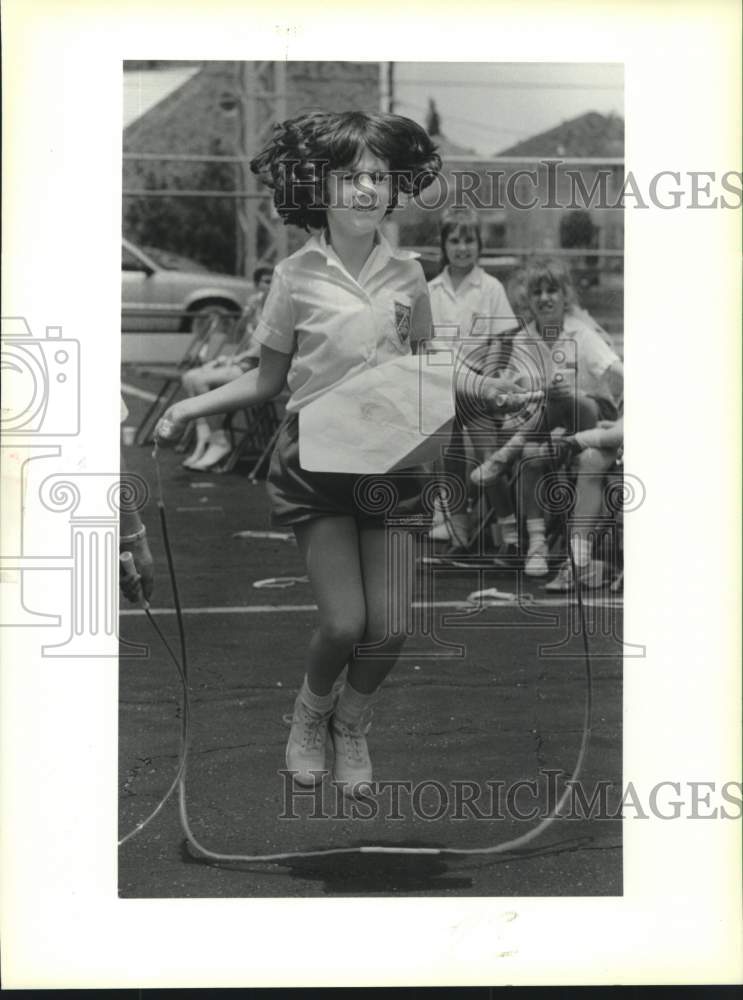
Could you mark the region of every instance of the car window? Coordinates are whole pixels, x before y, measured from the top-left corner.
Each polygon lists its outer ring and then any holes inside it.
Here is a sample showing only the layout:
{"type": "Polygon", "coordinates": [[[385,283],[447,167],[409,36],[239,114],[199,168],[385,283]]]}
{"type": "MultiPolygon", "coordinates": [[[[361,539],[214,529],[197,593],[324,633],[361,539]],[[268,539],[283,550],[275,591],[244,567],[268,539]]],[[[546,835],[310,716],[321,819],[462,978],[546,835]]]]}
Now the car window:
{"type": "Polygon", "coordinates": [[[172,270],[190,271],[202,273],[208,273],[208,268],[199,263],[171,251],[167,251],[155,247],[147,246],[143,248],[147,255],[153,259],[157,265],[165,269],[172,270]]]}
{"type": "Polygon", "coordinates": [[[130,251],[126,247],[122,245],[122,270],[129,271],[141,271],[146,269],[144,262],[130,251]]]}

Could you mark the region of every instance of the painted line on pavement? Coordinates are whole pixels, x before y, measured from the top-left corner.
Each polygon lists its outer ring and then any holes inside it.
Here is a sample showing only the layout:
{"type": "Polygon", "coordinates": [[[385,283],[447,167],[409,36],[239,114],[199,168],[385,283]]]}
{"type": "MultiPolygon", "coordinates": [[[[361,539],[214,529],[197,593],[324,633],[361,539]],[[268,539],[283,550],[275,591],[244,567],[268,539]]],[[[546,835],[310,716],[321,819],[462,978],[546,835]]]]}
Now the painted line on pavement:
{"type": "Polygon", "coordinates": [[[157,399],[157,395],[151,391],[139,388],[128,383],[121,383],[121,390],[125,395],[129,395],[135,397],[152,402],[157,399]]]}
{"type": "MultiPolygon", "coordinates": [[[[317,606],[313,604],[301,604],[299,605],[260,605],[182,608],[183,615],[227,615],[293,613],[317,612],[317,606]]],[[[514,601],[497,604],[485,605],[482,610],[507,610],[534,607],[554,607],[577,603],[558,598],[544,598],[521,602],[514,601]]],[[[437,602],[414,602],[414,608],[421,608],[474,610],[476,606],[463,601],[439,601],[437,602]]],[[[623,608],[623,599],[583,599],[583,607],[610,607],[623,608]]],[[[150,608],[152,614],[165,615],[175,615],[175,608],[150,608]]],[[[140,608],[122,608],[120,614],[124,616],[145,614],[140,608]]]]}

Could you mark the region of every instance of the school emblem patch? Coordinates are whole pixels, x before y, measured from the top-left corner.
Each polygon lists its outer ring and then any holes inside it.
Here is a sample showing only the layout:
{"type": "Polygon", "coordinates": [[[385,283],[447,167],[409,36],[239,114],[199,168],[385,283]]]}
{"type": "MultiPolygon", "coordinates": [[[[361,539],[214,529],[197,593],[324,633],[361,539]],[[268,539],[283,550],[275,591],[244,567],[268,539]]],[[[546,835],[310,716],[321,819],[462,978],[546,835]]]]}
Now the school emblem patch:
{"type": "Polygon", "coordinates": [[[411,306],[395,301],[394,305],[395,309],[395,329],[402,344],[406,343],[409,339],[411,328],[411,320],[412,310],[411,306]]]}

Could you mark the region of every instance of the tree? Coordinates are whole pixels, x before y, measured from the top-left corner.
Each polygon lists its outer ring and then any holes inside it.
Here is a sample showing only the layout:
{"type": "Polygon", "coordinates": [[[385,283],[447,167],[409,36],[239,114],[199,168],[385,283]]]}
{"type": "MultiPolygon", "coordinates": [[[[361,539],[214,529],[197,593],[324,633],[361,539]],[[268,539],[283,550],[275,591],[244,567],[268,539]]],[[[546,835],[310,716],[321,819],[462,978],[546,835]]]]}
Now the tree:
{"type": "MultiPolygon", "coordinates": [[[[158,196],[125,199],[124,232],[135,243],[154,246],[189,257],[214,271],[236,273],[237,228],[234,199],[222,197],[179,197],[175,194],[171,197],[158,196]]],[[[235,165],[211,162],[192,165],[180,163],[175,166],[137,164],[136,176],[132,185],[152,190],[181,189],[228,191],[236,189],[235,165]]],[[[210,155],[220,155],[224,152],[218,139],[211,144],[210,155]]]]}
{"type": "Polygon", "coordinates": [[[591,249],[595,248],[598,230],[593,222],[590,213],[586,210],[580,209],[567,212],[561,219],[559,229],[561,247],[565,249],[580,248],[591,249]]]}
{"type": "Polygon", "coordinates": [[[428,104],[428,110],[426,116],[426,130],[430,136],[437,136],[441,135],[441,120],[434,99],[429,97],[428,104]]]}

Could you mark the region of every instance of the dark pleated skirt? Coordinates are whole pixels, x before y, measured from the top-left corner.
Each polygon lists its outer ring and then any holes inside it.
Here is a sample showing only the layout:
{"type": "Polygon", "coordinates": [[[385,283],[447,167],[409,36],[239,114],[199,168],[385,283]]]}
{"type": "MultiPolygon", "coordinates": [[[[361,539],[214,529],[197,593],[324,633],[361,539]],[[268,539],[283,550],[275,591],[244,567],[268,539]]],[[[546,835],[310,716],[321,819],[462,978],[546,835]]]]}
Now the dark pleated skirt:
{"type": "Polygon", "coordinates": [[[419,468],[378,475],[364,475],[307,471],[300,466],[298,414],[290,413],[284,418],[271,459],[267,487],[272,506],[271,524],[275,527],[289,527],[322,517],[349,516],[361,522],[372,522],[382,526],[387,518],[422,514],[421,492],[427,479],[419,468]]]}

